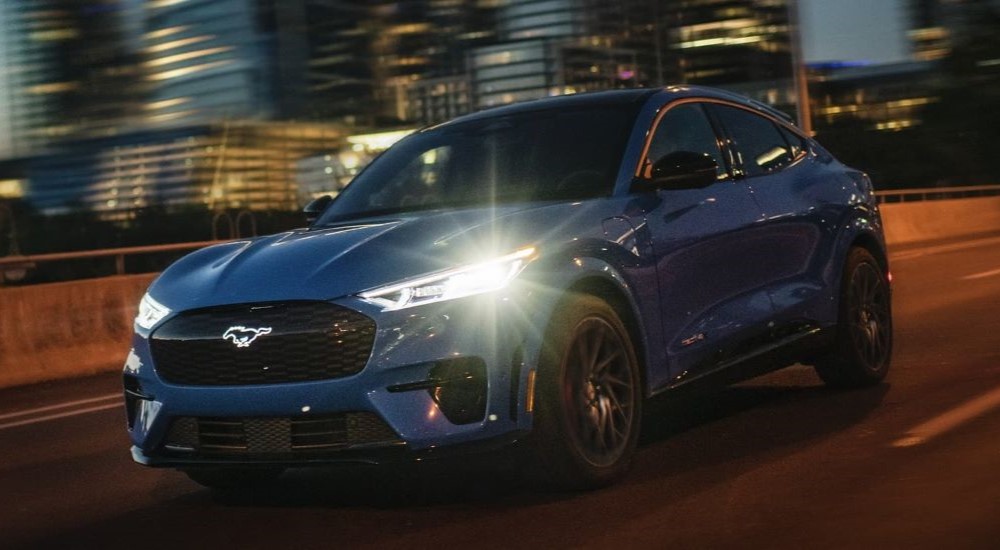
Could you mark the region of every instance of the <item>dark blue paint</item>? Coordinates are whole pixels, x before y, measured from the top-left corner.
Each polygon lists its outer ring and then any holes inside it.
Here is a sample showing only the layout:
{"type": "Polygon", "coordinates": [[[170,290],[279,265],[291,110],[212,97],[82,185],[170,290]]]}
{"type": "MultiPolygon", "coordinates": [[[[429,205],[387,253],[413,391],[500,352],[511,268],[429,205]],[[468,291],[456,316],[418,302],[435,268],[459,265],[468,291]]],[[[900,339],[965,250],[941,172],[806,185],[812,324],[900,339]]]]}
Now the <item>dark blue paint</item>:
{"type": "MultiPolygon", "coordinates": [[[[326,300],[365,313],[378,323],[374,350],[363,372],[343,379],[269,386],[197,387],[169,385],[157,376],[148,341],[151,331],[138,328],[132,345],[143,366],[136,375],[145,391],[161,404],[158,414],[130,430],[133,444],[152,462],[172,416],[286,416],[300,414],[304,406],[313,414],[368,410],[381,416],[414,450],[474,441],[532,428],[532,415],[525,413],[527,374],[536,367],[548,322],[569,290],[587,280],[602,280],[625,296],[645,372],[647,395],[708,372],[796,322],[827,329],[836,323],[840,272],[849,246],[864,236],[884,247],[879,217],[868,179],[837,162],[818,146],[791,166],[771,175],[724,180],[701,189],[637,193],[630,190],[647,134],[656,115],[673,100],[708,97],[767,114],[758,105],[728,93],[698,88],[675,87],[655,92],[620,92],[642,102],[611,196],[572,203],[532,203],[468,209],[429,211],[350,221],[335,227],[295,231],[214,246],[188,255],[165,271],[150,287],[149,294],[174,312],[226,304],[292,300],[326,300]],[[539,255],[508,288],[492,293],[386,313],[356,296],[366,290],[526,247],[535,246],[539,255]],[[479,356],[487,363],[489,382],[487,418],[474,424],[453,425],[442,416],[426,391],[391,393],[386,387],[425,380],[432,361],[455,356],[479,356]],[[514,384],[512,364],[519,349],[524,363],[514,384]],[[521,412],[514,420],[509,414],[511,399],[521,412]]],[[[552,99],[499,109],[498,113],[581,104],[587,97],[552,99]]]]}

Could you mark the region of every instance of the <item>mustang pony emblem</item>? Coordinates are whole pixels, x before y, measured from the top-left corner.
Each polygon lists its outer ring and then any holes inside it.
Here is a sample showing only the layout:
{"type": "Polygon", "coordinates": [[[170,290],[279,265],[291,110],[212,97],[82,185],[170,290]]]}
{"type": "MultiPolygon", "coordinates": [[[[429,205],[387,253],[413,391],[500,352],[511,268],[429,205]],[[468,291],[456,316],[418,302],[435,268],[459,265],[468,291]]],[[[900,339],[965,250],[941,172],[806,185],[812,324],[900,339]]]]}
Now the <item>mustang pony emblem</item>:
{"type": "Polygon", "coordinates": [[[259,337],[273,332],[271,327],[252,328],[241,326],[231,326],[223,335],[223,340],[231,340],[239,348],[249,347],[251,343],[259,337]]]}

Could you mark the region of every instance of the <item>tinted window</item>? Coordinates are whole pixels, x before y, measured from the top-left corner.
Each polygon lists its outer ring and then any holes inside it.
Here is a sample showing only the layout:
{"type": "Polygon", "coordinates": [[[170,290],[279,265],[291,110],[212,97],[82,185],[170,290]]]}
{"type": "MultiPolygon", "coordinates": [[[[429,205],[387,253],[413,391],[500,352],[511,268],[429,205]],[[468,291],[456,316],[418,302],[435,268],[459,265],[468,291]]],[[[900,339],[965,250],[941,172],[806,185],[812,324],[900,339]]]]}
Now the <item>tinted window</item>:
{"type": "Polygon", "coordinates": [[[648,176],[648,171],[653,163],[668,154],[680,151],[685,151],[708,154],[714,158],[718,164],[718,177],[723,180],[727,175],[726,166],[719,148],[716,135],[700,104],[684,104],[668,110],[663,117],[652,138],[647,156],[647,164],[644,168],[644,174],[648,176]]]}
{"type": "Polygon", "coordinates": [[[797,157],[802,152],[807,149],[807,145],[804,139],[795,133],[783,127],[778,127],[785,138],[790,147],[791,152],[793,157],[797,157]]]}
{"type": "Polygon", "coordinates": [[[723,106],[713,106],[735,143],[735,147],[742,164],[743,169],[748,177],[767,173],[778,169],[790,163],[794,157],[787,142],[774,123],[763,117],[741,109],[723,106]]]}
{"type": "Polygon", "coordinates": [[[635,117],[634,108],[600,108],[538,112],[500,116],[441,126],[407,137],[380,156],[345,189],[320,220],[320,224],[356,217],[460,206],[484,206],[500,203],[548,200],[577,200],[608,195],[612,192],[625,144],[635,117]]]}

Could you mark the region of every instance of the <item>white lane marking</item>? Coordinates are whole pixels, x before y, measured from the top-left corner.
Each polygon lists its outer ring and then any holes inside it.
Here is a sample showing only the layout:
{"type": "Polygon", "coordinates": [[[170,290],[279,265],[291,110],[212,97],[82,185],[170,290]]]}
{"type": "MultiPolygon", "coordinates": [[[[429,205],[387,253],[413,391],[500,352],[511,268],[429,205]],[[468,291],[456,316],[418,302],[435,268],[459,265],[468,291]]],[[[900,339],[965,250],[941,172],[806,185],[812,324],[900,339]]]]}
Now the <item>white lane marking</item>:
{"type": "Polygon", "coordinates": [[[962,280],[972,280],[1000,275],[1000,269],[997,269],[989,271],[974,274],[962,277],[962,280]]]}
{"type": "Polygon", "coordinates": [[[118,398],[122,398],[122,393],[114,393],[92,398],[84,399],[62,403],[20,411],[0,415],[0,420],[30,415],[42,412],[70,407],[118,398]]]}
{"type": "Polygon", "coordinates": [[[22,420],[4,424],[0,424],[0,430],[33,424],[52,420],[95,412],[115,408],[121,407],[122,403],[113,403],[82,409],[74,410],[56,414],[22,420]]]}
{"type": "Polygon", "coordinates": [[[1000,406],[1000,386],[989,392],[964,403],[911,429],[901,438],[891,444],[895,447],[909,447],[921,444],[980,416],[1000,406]]]}

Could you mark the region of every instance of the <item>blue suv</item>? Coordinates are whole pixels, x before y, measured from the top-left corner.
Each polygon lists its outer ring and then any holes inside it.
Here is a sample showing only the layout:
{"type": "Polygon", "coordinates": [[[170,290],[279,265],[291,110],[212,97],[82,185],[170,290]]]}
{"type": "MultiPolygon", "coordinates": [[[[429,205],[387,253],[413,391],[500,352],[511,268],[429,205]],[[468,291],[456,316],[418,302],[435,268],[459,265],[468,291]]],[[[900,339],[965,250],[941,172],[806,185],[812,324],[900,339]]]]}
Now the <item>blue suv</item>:
{"type": "Polygon", "coordinates": [[[132,456],[141,464],[179,468],[207,487],[232,487],[272,479],[288,467],[348,462],[380,463],[491,450],[517,442],[532,452],[532,463],[560,486],[594,488],[623,476],[635,453],[644,398],[681,388],[732,382],[798,362],[813,364],[824,381],[838,387],[879,383],[889,368],[892,343],[889,272],[878,208],[867,176],[842,164],[774,109],[728,92],[696,87],[671,87],[557,97],[489,110],[416,132],[386,151],[335,198],[321,197],[306,207],[310,228],[211,246],[180,259],[155,280],[142,300],[124,378],[132,456]]]}

